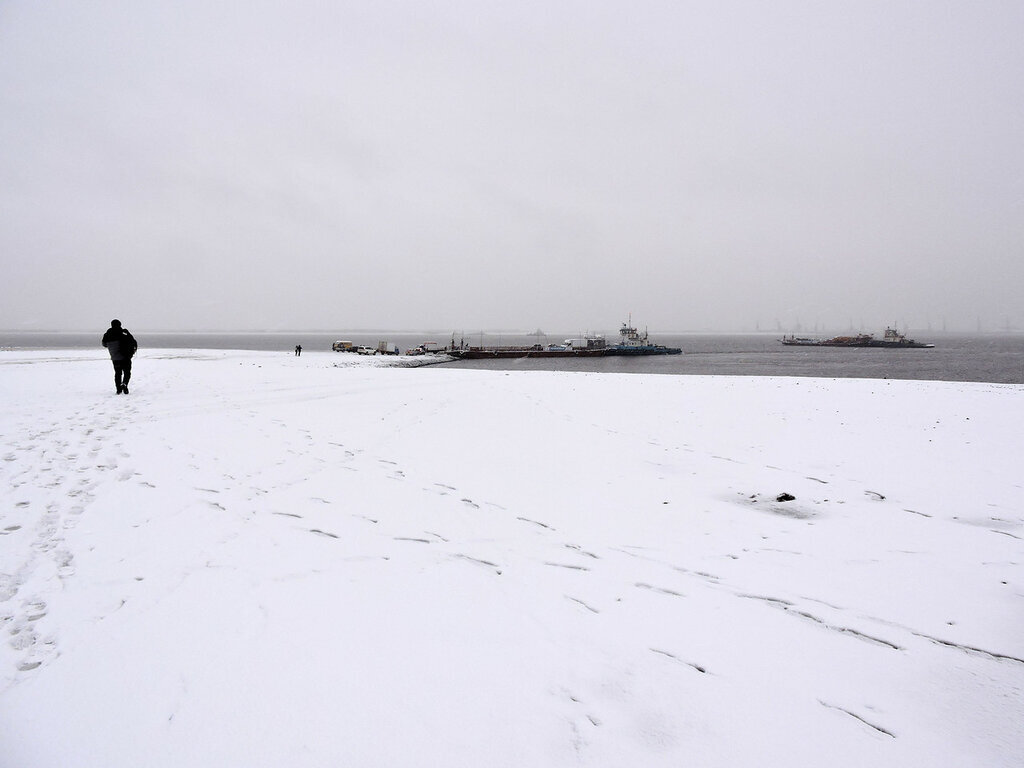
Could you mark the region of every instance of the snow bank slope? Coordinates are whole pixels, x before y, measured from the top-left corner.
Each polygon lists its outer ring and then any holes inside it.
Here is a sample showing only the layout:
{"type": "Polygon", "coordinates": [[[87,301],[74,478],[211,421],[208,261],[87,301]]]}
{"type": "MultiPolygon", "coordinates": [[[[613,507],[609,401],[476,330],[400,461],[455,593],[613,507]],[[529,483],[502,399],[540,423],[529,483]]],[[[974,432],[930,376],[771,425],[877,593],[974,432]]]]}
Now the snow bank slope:
{"type": "Polygon", "coordinates": [[[1024,392],[1016,386],[919,382],[635,376],[335,367],[337,355],[150,351],[136,361],[132,395],[116,398],[102,353],[0,355],[0,766],[598,766],[907,766],[1017,765],[1024,748],[1024,492],[1021,481],[1024,392]]]}

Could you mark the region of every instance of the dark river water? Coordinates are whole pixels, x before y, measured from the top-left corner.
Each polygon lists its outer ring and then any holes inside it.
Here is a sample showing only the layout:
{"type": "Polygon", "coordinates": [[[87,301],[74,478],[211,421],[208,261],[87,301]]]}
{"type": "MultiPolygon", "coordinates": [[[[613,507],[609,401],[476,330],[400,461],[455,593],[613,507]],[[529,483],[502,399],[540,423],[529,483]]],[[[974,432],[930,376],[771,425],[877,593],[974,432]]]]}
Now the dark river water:
{"type": "MultiPolygon", "coordinates": [[[[682,349],[681,356],[483,360],[443,363],[447,367],[502,370],[543,370],[708,375],[794,376],[1024,383],[1024,334],[966,334],[938,333],[926,336],[915,332],[917,340],[936,344],[932,349],[784,347],[775,336],[764,334],[732,335],[652,335],[652,342],[682,349]]],[[[235,349],[291,352],[298,343],[307,351],[329,351],[333,341],[341,338],[376,347],[381,340],[404,351],[429,340],[444,345],[451,342],[451,334],[372,332],[328,333],[318,332],[232,333],[150,333],[133,331],[143,352],[147,348],[235,349]]],[[[63,349],[98,348],[102,329],[95,333],[0,332],[0,350],[63,349]]],[[[467,344],[508,345],[556,342],[577,334],[551,335],[545,338],[508,334],[466,334],[467,344]]]]}

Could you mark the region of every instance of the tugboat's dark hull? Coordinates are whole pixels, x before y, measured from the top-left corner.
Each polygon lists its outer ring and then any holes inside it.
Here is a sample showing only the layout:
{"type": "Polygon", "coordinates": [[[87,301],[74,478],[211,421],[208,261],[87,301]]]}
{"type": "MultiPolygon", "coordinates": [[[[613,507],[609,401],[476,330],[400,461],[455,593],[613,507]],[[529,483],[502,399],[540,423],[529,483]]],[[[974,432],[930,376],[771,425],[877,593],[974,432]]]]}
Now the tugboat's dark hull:
{"type": "Polygon", "coordinates": [[[609,347],[606,354],[616,356],[634,356],[657,355],[674,355],[683,353],[680,348],[671,348],[653,345],[636,347],[632,346],[621,346],[609,347]]]}
{"type": "Polygon", "coordinates": [[[917,342],[913,340],[908,340],[901,342],[893,342],[881,340],[874,340],[865,346],[871,347],[894,348],[934,348],[935,344],[917,342]]]}
{"type": "Polygon", "coordinates": [[[513,347],[481,347],[453,351],[446,353],[459,359],[500,359],[523,358],[560,358],[583,357],[601,357],[608,353],[608,349],[553,350],[513,347]]]}

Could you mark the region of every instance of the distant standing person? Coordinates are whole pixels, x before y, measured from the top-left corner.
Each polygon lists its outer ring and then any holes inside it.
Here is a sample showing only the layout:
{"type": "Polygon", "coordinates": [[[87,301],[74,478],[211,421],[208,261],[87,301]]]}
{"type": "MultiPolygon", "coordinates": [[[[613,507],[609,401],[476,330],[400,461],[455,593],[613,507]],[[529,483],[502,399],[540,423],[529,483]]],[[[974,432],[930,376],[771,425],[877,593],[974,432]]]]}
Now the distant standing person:
{"type": "Polygon", "coordinates": [[[131,377],[131,360],[136,351],[138,346],[136,341],[130,332],[122,326],[119,320],[115,319],[111,321],[111,326],[102,337],[102,344],[109,352],[113,365],[116,394],[129,394],[128,384],[131,377]]]}
{"type": "Polygon", "coordinates": [[[296,345],[295,350],[295,356],[300,356],[301,354],[302,349],[301,345],[296,345]]]}

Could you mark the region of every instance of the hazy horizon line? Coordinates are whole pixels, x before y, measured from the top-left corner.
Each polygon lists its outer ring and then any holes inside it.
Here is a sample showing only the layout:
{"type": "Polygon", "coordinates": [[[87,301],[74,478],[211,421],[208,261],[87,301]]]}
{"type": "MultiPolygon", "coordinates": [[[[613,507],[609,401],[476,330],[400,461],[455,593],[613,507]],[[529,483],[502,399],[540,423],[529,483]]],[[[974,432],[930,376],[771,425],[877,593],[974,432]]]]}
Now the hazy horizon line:
{"type": "MultiPolygon", "coordinates": [[[[528,330],[520,328],[490,328],[467,330],[459,330],[384,328],[349,328],[345,329],[315,328],[268,329],[262,328],[151,328],[143,327],[135,332],[141,334],[156,334],[207,335],[217,334],[236,335],[279,335],[302,334],[334,335],[340,337],[347,335],[386,334],[447,336],[456,335],[468,337],[477,335],[564,336],[602,334],[607,335],[617,333],[619,328],[612,329],[559,330],[552,332],[546,332],[539,328],[528,330]]],[[[700,328],[665,330],[657,329],[652,333],[666,335],[747,335],[770,336],[798,334],[822,335],[852,331],[871,332],[872,328],[864,326],[857,327],[823,326],[814,328],[786,327],[767,329],[753,328],[749,329],[729,330],[717,328],[700,328]]],[[[961,328],[925,328],[912,327],[899,330],[903,333],[955,334],[980,335],[1005,334],[1024,334],[1024,329],[1014,327],[965,329],[961,328]]],[[[41,328],[25,329],[9,328],[0,330],[0,334],[102,334],[102,330],[74,328],[41,328]]]]}

